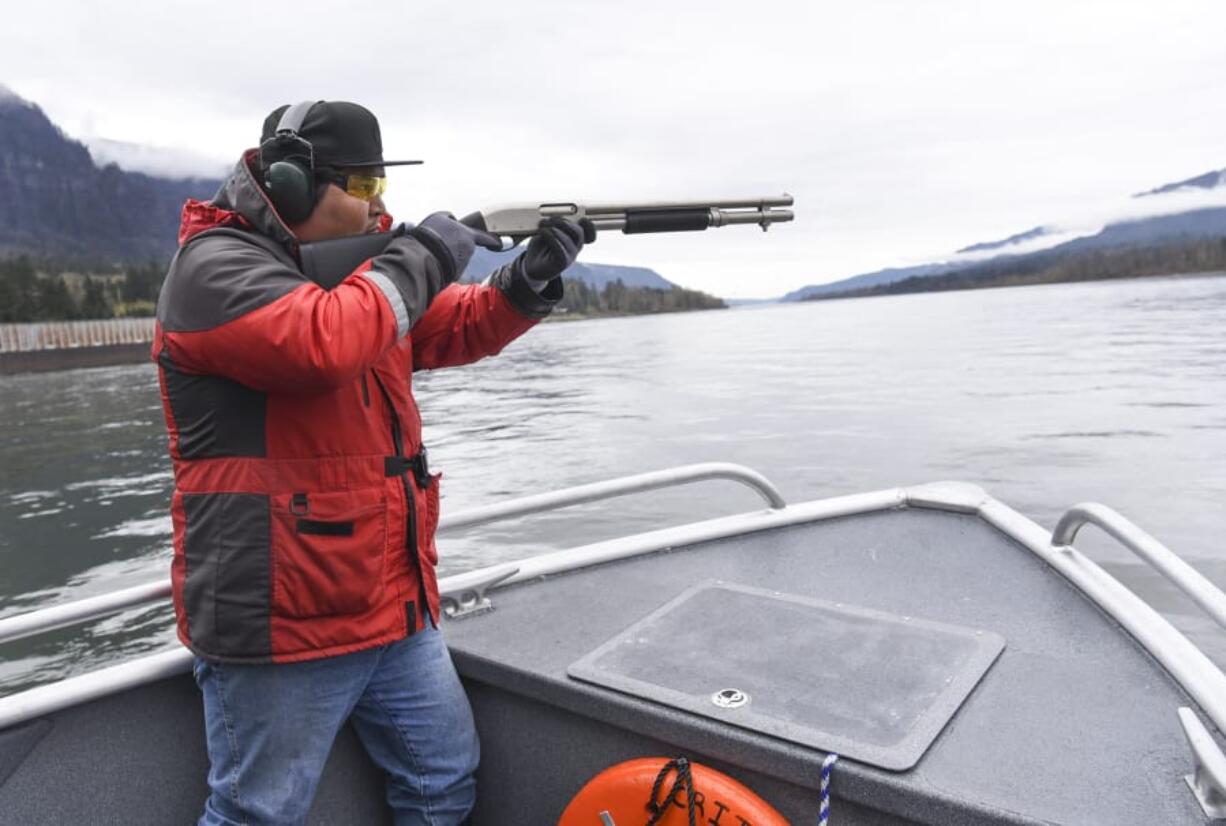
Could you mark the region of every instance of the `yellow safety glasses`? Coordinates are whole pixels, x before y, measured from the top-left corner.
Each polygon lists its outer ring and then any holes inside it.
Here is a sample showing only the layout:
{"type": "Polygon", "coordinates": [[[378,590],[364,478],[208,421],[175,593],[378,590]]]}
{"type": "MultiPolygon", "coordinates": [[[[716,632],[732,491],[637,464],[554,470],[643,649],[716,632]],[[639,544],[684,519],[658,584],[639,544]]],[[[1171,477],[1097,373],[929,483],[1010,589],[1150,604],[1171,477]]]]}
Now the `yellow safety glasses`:
{"type": "Polygon", "coordinates": [[[351,196],[368,202],[385,193],[387,189],[387,181],[386,177],[356,174],[343,174],[338,172],[331,175],[331,181],[351,196]]]}

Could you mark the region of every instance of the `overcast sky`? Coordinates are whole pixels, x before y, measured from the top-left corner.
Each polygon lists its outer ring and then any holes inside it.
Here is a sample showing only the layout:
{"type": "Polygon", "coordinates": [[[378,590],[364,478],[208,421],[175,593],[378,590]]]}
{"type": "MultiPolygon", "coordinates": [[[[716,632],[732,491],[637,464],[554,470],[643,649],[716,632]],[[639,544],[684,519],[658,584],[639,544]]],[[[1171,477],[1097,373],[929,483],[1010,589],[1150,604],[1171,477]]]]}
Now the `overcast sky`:
{"type": "Polygon", "coordinates": [[[652,266],[674,282],[730,297],[767,296],[877,268],[938,258],[963,245],[1000,238],[1042,223],[1072,223],[1105,214],[1130,193],[1226,166],[1226,4],[1218,0],[1005,2],[866,0],[862,2],[510,2],[220,2],[188,4],[149,0],[110,3],[42,1],[7,5],[0,34],[0,82],[40,105],[69,135],[179,148],[209,162],[227,163],[256,141],[263,116],[277,104],[311,98],[355,100],[374,110],[383,124],[386,157],[425,158],[426,166],[391,171],[390,208],[408,221],[440,208],[460,213],[506,201],[546,199],[660,199],[792,193],[798,220],[764,235],[752,226],[657,237],[606,235],[585,254],[587,260],[652,266]]]}

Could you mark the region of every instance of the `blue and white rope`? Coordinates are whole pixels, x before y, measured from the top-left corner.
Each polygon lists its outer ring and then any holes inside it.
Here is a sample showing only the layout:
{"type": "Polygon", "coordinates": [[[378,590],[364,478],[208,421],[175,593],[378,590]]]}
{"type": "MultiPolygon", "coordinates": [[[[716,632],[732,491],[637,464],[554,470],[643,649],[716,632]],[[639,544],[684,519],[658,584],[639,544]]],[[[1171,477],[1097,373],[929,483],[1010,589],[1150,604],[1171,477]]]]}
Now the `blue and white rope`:
{"type": "Polygon", "coordinates": [[[834,764],[839,760],[839,755],[830,752],[824,760],[821,768],[820,781],[819,818],[818,822],[819,826],[827,826],[829,819],[829,790],[834,764]]]}

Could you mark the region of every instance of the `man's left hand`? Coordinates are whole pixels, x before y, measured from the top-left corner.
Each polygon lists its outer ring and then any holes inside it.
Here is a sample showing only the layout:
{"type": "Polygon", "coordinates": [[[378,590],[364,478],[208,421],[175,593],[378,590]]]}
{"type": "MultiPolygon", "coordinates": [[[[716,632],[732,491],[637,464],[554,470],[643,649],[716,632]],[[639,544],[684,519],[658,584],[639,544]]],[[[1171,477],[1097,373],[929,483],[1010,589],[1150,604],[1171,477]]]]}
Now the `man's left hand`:
{"type": "Polygon", "coordinates": [[[557,277],[575,261],[584,244],[594,242],[597,228],[586,217],[576,224],[559,217],[552,217],[541,222],[538,232],[530,239],[527,248],[518,261],[524,275],[532,281],[545,282],[557,277]]]}

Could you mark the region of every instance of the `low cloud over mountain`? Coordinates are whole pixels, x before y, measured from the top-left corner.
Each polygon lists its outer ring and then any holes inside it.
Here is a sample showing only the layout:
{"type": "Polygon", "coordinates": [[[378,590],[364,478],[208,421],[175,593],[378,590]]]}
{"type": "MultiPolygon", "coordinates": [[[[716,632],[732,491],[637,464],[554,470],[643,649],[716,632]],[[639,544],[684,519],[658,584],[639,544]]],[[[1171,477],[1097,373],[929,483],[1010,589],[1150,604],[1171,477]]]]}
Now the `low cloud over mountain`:
{"type": "Polygon", "coordinates": [[[220,179],[229,173],[232,163],[206,157],[189,151],[174,148],[148,146],[98,137],[85,137],[84,141],[96,165],[100,167],[113,164],[128,172],[139,172],[155,177],[170,179],[220,179]]]}
{"type": "Polygon", "coordinates": [[[790,301],[886,285],[910,279],[945,275],[988,263],[1028,262],[1031,257],[1042,255],[1045,259],[1095,250],[1143,248],[1174,242],[1226,238],[1226,170],[1217,170],[1125,197],[1078,210],[1076,215],[1066,216],[1002,239],[969,245],[941,260],[861,274],[827,284],[810,285],[784,295],[783,300],[790,301]]]}

